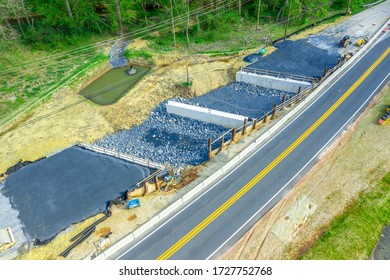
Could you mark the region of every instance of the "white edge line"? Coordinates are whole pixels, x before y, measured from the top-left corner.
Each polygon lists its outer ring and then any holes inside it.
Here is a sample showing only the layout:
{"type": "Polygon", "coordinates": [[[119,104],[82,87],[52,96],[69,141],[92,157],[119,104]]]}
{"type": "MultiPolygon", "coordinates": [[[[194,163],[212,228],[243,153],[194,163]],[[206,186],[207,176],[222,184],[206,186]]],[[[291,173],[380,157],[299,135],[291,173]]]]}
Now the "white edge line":
{"type": "MultiPolygon", "coordinates": [[[[132,250],[146,239],[168,223],[182,212],[215,187],[222,181],[252,157],[272,141],[276,137],[281,133],[294,122],[290,120],[290,122],[275,134],[268,140],[257,149],[254,153],[250,155],[243,161],[216,182],[204,192],[195,199],[189,203],[174,215],[152,231],[131,247],[123,253],[114,259],[119,259],[128,252],[132,250]]],[[[327,83],[325,80],[324,87],[330,83],[335,84],[355,66],[358,62],[368,54],[370,49],[376,44],[372,45],[368,45],[364,51],[363,55],[358,57],[357,59],[352,61],[351,65],[345,64],[349,66],[343,74],[339,76],[336,80],[329,79],[327,83]]],[[[306,107],[298,114],[295,116],[293,115],[289,117],[286,114],[286,120],[293,119],[294,120],[298,118],[305,112],[327,92],[331,87],[327,88],[321,95],[315,96],[316,99],[306,107]]],[[[319,88],[316,89],[319,90],[319,88]]]]}
{"type": "Polygon", "coordinates": [[[372,97],[375,94],[379,87],[381,87],[384,81],[388,80],[386,79],[390,76],[390,72],[381,82],[375,89],[362,105],[359,108],[332,137],[306,164],[299,170],[293,178],[292,178],[270,199],[253,215],[235,232],[231,235],[232,236],[228,239],[213,252],[210,256],[205,259],[208,260],[215,254],[227,243],[244,227],[257,215],[282,191],[312,162],[334,139],[343,130],[360,111],[372,97]]]}

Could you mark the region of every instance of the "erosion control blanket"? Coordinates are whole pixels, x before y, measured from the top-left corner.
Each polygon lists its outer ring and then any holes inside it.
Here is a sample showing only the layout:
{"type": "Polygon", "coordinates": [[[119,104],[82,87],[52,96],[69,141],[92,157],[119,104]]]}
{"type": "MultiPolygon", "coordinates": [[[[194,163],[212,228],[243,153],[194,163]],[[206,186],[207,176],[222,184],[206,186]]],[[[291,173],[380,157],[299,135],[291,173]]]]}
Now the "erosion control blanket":
{"type": "Polygon", "coordinates": [[[5,182],[4,186],[1,190],[2,194],[10,199],[12,206],[17,209],[26,234],[31,241],[36,239],[43,241],[51,238],[71,224],[85,219],[106,209],[107,202],[121,195],[125,191],[150,174],[150,169],[115,158],[90,151],[77,147],[72,147],[50,157],[29,165],[10,175],[5,182]]]}
{"type": "Polygon", "coordinates": [[[260,57],[258,61],[248,66],[254,68],[292,74],[318,78],[323,75],[325,69],[334,67],[338,62],[340,56],[337,51],[338,47],[334,39],[323,36],[313,37],[315,36],[295,41],[287,40],[279,43],[274,46],[278,49],[266,57],[260,57]]]}

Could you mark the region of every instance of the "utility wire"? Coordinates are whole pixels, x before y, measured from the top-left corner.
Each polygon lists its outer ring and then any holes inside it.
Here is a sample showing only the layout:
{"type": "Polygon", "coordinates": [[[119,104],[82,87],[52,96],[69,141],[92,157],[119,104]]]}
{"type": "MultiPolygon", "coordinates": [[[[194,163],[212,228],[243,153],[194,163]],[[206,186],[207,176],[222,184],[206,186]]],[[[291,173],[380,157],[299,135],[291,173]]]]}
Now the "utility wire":
{"type": "MultiPolygon", "coordinates": [[[[146,34],[135,37],[137,35],[148,32],[160,31],[164,31],[171,28],[170,18],[156,25],[145,28],[133,33],[127,33],[122,36],[118,36],[113,38],[93,44],[71,50],[52,56],[50,56],[43,60],[32,61],[18,65],[14,65],[10,67],[1,69],[0,72],[0,77],[5,76],[14,75],[15,69],[28,66],[29,67],[21,72],[29,71],[42,68],[47,67],[47,65],[39,65],[35,67],[31,67],[31,64],[41,64],[44,62],[48,62],[53,61],[53,63],[59,62],[54,60],[60,59],[65,56],[89,50],[95,47],[102,46],[112,43],[112,41],[121,38],[128,38],[132,37],[139,38],[143,38],[148,36],[151,34],[146,34]],[[153,30],[165,25],[169,25],[163,29],[157,30],[153,30]]],[[[216,4],[220,3],[224,6],[219,6],[212,10],[201,14],[197,14],[198,17],[203,16],[224,8],[228,5],[227,0],[219,0],[216,4]]],[[[332,2],[328,2],[320,6],[306,11],[305,14],[319,9],[326,5],[334,3],[332,2]]],[[[190,12],[195,15],[197,12],[205,9],[205,7],[212,5],[210,4],[194,10],[190,12]]],[[[183,15],[178,15],[175,19],[179,18],[181,21],[176,21],[178,25],[183,23],[187,20],[182,18],[183,15]]],[[[273,25],[276,25],[284,23],[287,20],[283,20],[273,25]]],[[[295,19],[300,17],[302,15],[298,15],[289,19],[295,19]]],[[[69,58],[69,60],[73,59],[77,59],[77,55],[76,57],[69,58]]],[[[244,5],[251,1],[247,1],[243,3],[244,5]]],[[[225,13],[223,12],[218,14],[225,13]]]]}
{"type": "MultiPolygon", "coordinates": [[[[124,34],[123,36],[116,36],[109,39],[105,40],[92,44],[70,50],[60,53],[49,56],[45,59],[39,59],[26,62],[19,64],[14,65],[0,70],[0,75],[7,71],[26,66],[30,66],[33,64],[45,62],[52,60],[58,59],[62,57],[89,50],[93,48],[100,47],[110,44],[114,41],[120,39],[127,39],[143,33],[149,33],[153,32],[158,31],[159,28],[167,25],[171,26],[171,18],[166,20],[162,21],[155,25],[142,28],[134,32],[124,34]]],[[[229,0],[219,0],[214,4],[221,4],[221,5],[209,11],[207,9],[213,4],[209,4],[201,7],[190,12],[190,16],[196,15],[203,16],[216,11],[220,9],[225,8],[229,0]],[[201,15],[199,12],[203,12],[201,15]],[[202,11],[206,10],[205,12],[202,11]]],[[[183,15],[179,15],[175,17],[174,16],[174,20],[179,20],[178,24],[182,23],[187,19],[183,19],[183,15]]]]}
{"type": "MultiPolygon", "coordinates": [[[[38,65],[34,67],[30,67],[30,64],[29,67],[23,70],[20,70],[23,72],[40,69],[48,66],[46,65],[38,65]]],[[[198,16],[202,16],[207,15],[211,13],[226,7],[226,3],[225,6],[220,6],[210,11],[199,15],[198,13],[198,16]]],[[[11,75],[15,75],[14,71],[2,75],[1,72],[2,72],[0,69],[0,77],[3,76],[3,77],[11,75]]],[[[163,31],[168,30],[171,28],[170,23],[168,26],[164,28],[159,30],[159,31],[163,31]]],[[[145,34],[142,36],[135,37],[138,38],[143,38],[149,36],[149,34],[145,34]]],[[[47,59],[46,61],[50,61],[50,60],[54,63],[58,63],[58,61],[53,61],[56,58],[52,58],[54,59],[47,59]]],[[[183,23],[184,20],[180,20],[179,24],[183,23]]],[[[224,11],[223,10],[222,13],[215,14],[218,15],[224,13],[224,11]]],[[[155,38],[157,39],[162,37],[164,36],[159,36],[161,37],[155,38]]],[[[251,1],[246,1],[245,4],[249,2],[251,1]]],[[[39,64],[40,64],[44,61],[40,61],[39,64]]],[[[19,68],[22,67],[24,66],[19,66],[19,68]]],[[[133,35],[137,33],[132,33],[133,35]]],[[[221,0],[224,1],[228,1],[226,0],[221,0]]],[[[73,59],[76,59],[77,55],[76,57],[73,59]]],[[[68,59],[72,59],[74,58],[70,58],[68,59]]],[[[137,32],[140,33],[142,32],[137,32]]]]}
{"type": "MultiPolygon", "coordinates": [[[[47,118],[78,105],[89,100],[88,98],[100,96],[108,91],[104,91],[105,88],[92,92],[87,97],[75,102],[65,106],[65,107],[59,109],[48,114],[29,120],[25,122],[21,125],[18,127],[24,127],[28,125],[39,121],[47,118]]],[[[121,80],[114,84],[114,88],[116,88],[122,85],[123,85],[123,80],[121,80]]],[[[227,10],[220,13],[214,15],[210,18],[216,17],[223,13],[227,12],[229,10],[227,10]]],[[[244,5],[250,2],[252,0],[247,0],[242,3],[242,5],[244,5]]],[[[201,22],[206,20],[208,19],[204,19],[200,21],[198,22],[201,22]]],[[[3,123],[0,127],[0,130],[4,125],[3,123]]],[[[233,5],[233,8],[235,8],[235,5],[233,5]]]]}
{"type": "MultiPolygon", "coordinates": [[[[68,109],[78,105],[84,102],[88,101],[88,97],[96,97],[106,93],[106,91],[102,91],[102,89],[101,89],[94,92],[90,93],[87,98],[84,98],[76,102],[70,104],[62,108],[50,113],[30,120],[26,122],[19,126],[19,127],[23,127],[33,123],[49,117],[68,109]]],[[[222,12],[214,15],[211,18],[218,16],[230,10],[230,9],[227,10],[222,12]]],[[[250,2],[252,0],[247,0],[242,3],[242,5],[244,5],[250,2]]],[[[117,87],[119,86],[122,81],[118,81],[120,82],[113,84],[117,87]]],[[[207,18],[202,20],[198,22],[202,22],[209,19],[207,18]]],[[[237,4],[232,6],[234,7],[232,8],[237,8],[237,4]]],[[[4,124],[0,126],[1,129],[4,124]]],[[[169,28],[171,27],[166,27],[169,28]]],[[[165,35],[168,36],[170,35],[165,35]]],[[[161,36],[164,37],[166,36],[161,36]]]]}

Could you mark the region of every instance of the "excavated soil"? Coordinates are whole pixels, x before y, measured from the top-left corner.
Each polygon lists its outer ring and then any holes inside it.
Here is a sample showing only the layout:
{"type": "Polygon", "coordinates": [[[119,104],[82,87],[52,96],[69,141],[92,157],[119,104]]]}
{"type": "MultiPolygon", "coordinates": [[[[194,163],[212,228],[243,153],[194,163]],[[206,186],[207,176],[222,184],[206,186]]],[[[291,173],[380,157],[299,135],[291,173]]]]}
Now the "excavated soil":
{"type": "MultiPolygon", "coordinates": [[[[110,133],[132,127],[141,123],[147,118],[154,107],[161,102],[172,97],[187,96],[187,91],[179,85],[186,80],[185,59],[178,52],[167,55],[157,55],[156,60],[156,67],[130,90],[127,94],[114,104],[106,106],[100,106],[86,100],[78,94],[79,90],[85,86],[104,66],[89,72],[85,81],[79,81],[79,83],[55,92],[51,99],[24,117],[15,122],[11,127],[3,129],[0,133],[0,155],[2,159],[0,163],[0,174],[20,160],[34,160],[57,152],[78,142],[91,143],[110,133]]],[[[231,82],[234,78],[234,74],[243,63],[241,57],[219,58],[211,58],[206,55],[191,56],[189,69],[190,77],[193,82],[190,94],[194,96],[200,95],[231,82]]]]}

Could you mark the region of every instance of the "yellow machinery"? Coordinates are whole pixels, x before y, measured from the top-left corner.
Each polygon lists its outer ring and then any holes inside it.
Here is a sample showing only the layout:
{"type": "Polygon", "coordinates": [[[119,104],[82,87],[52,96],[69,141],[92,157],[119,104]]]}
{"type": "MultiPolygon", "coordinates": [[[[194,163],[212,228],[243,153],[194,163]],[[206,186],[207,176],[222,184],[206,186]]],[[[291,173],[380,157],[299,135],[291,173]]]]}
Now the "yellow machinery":
{"type": "Polygon", "coordinates": [[[341,48],[342,47],[346,48],[349,44],[351,44],[350,40],[350,36],[346,35],[338,42],[338,44],[341,48]]]}
{"type": "Polygon", "coordinates": [[[378,120],[378,122],[380,125],[384,125],[390,121],[390,107],[389,105],[386,109],[386,113],[378,120]]]}
{"type": "Polygon", "coordinates": [[[361,46],[366,43],[367,43],[368,39],[369,38],[364,37],[359,39],[358,39],[356,43],[357,46],[361,46]]]}

